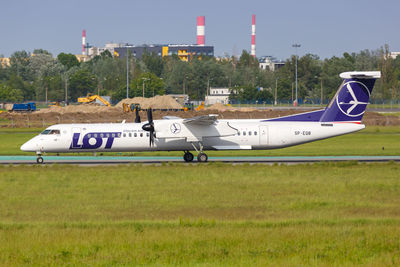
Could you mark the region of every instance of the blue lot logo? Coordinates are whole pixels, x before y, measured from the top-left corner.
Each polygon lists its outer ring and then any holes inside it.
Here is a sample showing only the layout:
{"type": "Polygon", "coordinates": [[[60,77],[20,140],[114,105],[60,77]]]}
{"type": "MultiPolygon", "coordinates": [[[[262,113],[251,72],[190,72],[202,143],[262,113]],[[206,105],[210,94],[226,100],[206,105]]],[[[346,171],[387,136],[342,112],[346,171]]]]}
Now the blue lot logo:
{"type": "Polygon", "coordinates": [[[105,149],[110,149],[112,146],[115,138],[120,138],[121,136],[121,132],[94,132],[92,133],[88,133],[83,136],[81,145],[80,143],[79,145],[80,133],[73,133],[72,143],[71,141],[70,149],[96,149],[101,147],[103,143],[103,140],[106,140],[105,149]]]}
{"type": "Polygon", "coordinates": [[[341,90],[337,96],[336,101],[338,107],[342,113],[350,117],[356,117],[362,115],[364,112],[370,96],[370,93],[367,87],[363,83],[356,81],[351,81],[344,84],[341,90]]]}

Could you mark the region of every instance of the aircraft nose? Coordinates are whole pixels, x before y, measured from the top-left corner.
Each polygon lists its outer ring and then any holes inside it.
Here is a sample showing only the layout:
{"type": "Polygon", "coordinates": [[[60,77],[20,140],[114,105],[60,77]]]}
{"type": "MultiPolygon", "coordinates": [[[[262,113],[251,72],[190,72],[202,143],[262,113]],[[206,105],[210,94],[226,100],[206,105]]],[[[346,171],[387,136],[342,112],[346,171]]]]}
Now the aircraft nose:
{"type": "Polygon", "coordinates": [[[20,150],[28,152],[34,152],[38,149],[36,149],[36,145],[34,141],[33,140],[29,140],[29,141],[23,144],[20,148],[20,150]]]}

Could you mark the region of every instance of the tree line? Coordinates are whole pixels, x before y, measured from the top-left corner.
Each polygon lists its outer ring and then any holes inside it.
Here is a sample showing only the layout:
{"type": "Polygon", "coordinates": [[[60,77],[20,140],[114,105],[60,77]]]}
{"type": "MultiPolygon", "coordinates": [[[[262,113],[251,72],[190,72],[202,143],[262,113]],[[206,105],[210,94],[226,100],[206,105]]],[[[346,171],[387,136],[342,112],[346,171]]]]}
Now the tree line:
{"type": "MultiPolygon", "coordinates": [[[[140,60],[131,55],[126,58],[113,57],[110,52],[106,51],[86,62],[79,62],[73,54],[61,53],[55,57],[44,49],[36,49],[31,53],[24,51],[15,51],[10,58],[10,65],[0,67],[0,102],[39,101],[76,101],[78,97],[84,96],[90,93],[111,96],[114,103],[126,97],[127,89],[127,67],[129,82],[129,97],[141,96],[150,97],[154,95],[187,93],[192,100],[204,100],[209,87],[227,87],[232,88],[231,100],[237,102],[248,102],[269,103],[275,100],[289,102],[293,101],[295,74],[295,55],[287,59],[284,66],[274,71],[260,69],[257,60],[244,50],[239,58],[226,56],[222,58],[206,57],[184,62],[175,55],[162,58],[155,54],[145,53],[140,60]]],[[[400,94],[400,56],[394,59],[390,57],[389,46],[385,46],[374,51],[366,50],[355,53],[344,53],[342,57],[333,57],[321,60],[317,55],[307,54],[298,58],[298,98],[304,101],[325,102],[333,96],[341,82],[338,73],[355,70],[381,70],[382,78],[377,81],[371,101],[398,101],[400,94]]]]}

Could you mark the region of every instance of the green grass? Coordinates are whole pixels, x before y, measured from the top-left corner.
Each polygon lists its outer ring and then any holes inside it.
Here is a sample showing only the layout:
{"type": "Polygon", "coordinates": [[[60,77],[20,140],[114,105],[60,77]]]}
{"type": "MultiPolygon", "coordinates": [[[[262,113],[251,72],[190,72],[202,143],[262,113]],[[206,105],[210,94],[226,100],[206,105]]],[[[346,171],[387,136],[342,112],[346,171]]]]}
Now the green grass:
{"type": "MultiPolygon", "coordinates": [[[[272,150],[250,151],[212,151],[206,152],[210,156],[308,156],[365,155],[370,156],[375,155],[379,156],[388,155],[400,155],[400,127],[387,127],[371,126],[359,132],[342,136],[314,142],[297,146],[282,149],[272,150]]],[[[41,132],[41,129],[34,129],[28,128],[26,129],[0,129],[0,137],[2,141],[0,144],[0,155],[32,155],[33,153],[20,151],[20,146],[25,142],[37,134],[41,132]]],[[[155,156],[180,156],[184,153],[180,152],[145,152],[123,153],[104,153],[104,155],[155,156]]]]}
{"type": "Polygon", "coordinates": [[[379,112],[380,115],[387,116],[395,116],[400,117],[400,112],[379,112]]]}
{"type": "Polygon", "coordinates": [[[104,166],[95,167],[55,165],[43,166],[0,166],[0,266],[30,265],[48,265],[52,266],[69,265],[110,266],[115,265],[200,266],[263,266],[267,265],[302,266],[351,266],[360,265],[383,266],[400,264],[400,163],[363,164],[350,163],[325,163],[306,165],[235,165],[218,163],[185,165],[180,164],[104,166]]]}

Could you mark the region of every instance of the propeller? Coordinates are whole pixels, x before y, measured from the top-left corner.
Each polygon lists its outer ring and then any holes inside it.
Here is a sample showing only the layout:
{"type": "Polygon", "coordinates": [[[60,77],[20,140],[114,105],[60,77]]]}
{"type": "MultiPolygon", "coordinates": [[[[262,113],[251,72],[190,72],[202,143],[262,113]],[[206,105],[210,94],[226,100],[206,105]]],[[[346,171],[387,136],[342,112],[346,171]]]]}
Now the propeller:
{"type": "Polygon", "coordinates": [[[150,141],[150,146],[153,146],[154,142],[154,124],[152,114],[152,110],[151,108],[147,110],[147,113],[148,123],[144,124],[142,127],[143,130],[146,131],[150,132],[150,138],[149,143],[150,141]]]}
{"type": "Polygon", "coordinates": [[[139,113],[139,109],[137,108],[135,108],[135,123],[141,123],[141,119],[139,113]]]}

